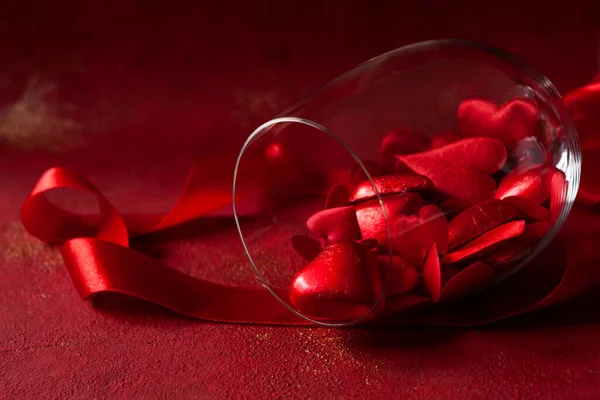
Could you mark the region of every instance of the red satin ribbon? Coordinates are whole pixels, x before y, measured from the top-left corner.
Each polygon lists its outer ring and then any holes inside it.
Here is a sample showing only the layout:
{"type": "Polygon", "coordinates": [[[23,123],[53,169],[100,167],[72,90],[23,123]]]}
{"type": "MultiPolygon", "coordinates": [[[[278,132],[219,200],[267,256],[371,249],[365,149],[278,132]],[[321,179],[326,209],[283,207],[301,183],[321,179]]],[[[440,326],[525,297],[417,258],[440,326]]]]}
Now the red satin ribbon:
{"type": "MultiPolygon", "coordinates": [[[[210,214],[231,203],[231,189],[206,185],[208,180],[198,168],[192,169],[180,198],[171,211],[164,215],[140,215],[122,216],[100,191],[85,178],[63,168],[52,168],[44,173],[22,207],[21,217],[26,230],[34,236],[48,243],[62,243],[62,255],[75,287],[84,299],[101,292],[118,292],[152,302],[179,313],[200,319],[227,322],[278,324],[304,324],[308,323],[290,312],[263,287],[238,287],[222,285],[191,277],[162,264],[156,260],[129,248],[129,238],[158,231],[210,214]],[[84,216],[72,213],[51,203],[44,195],[49,191],[61,188],[75,189],[95,195],[100,209],[100,216],[84,216]]],[[[581,134],[584,151],[597,151],[600,147],[600,135],[596,135],[600,127],[600,122],[595,111],[600,109],[600,83],[592,83],[565,96],[581,134]]],[[[598,202],[600,190],[583,186],[585,201],[598,202]]],[[[428,322],[425,317],[423,323],[467,325],[471,323],[452,322],[434,318],[428,322]]],[[[386,313],[403,308],[405,304],[395,304],[393,300],[386,305],[386,313]]],[[[415,298],[404,297],[398,302],[428,303],[416,295],[415,298]]],[[[540,305],[550,302],[542,298],[540,305]]],[[[285,290],[281,290],[280,296],[286,296],[285,290]]]]}
{"type": "Polygon", "coordinates": [[[222,285],[188,276],[128,247],[129,238],[158,231],[209,214],[231,203],[231,191],[223,188],[205,187],[202,172],[197,169],[192,170],[182,194],[174,208],[164,216],[131,216],[124,219],[98,189],[83,177],[63,168],[52,168],[44,173],[23,206],[21,216],[24,226],[33,236],[50,243],[64,243],[61,252],[67,268],[75,286],[83,299],[101,292],[119,292],[152,302],[182,314],[205,320],[232,322],[292,324],[306,323],[280,304],[268,291],[260,287],[235,287],[222,285]],[[44,196],[48,191],[65,188],[79,190],[96,195],[100,210],[99,217],[86,217],[69,212],[54,205],[44,196]]]}

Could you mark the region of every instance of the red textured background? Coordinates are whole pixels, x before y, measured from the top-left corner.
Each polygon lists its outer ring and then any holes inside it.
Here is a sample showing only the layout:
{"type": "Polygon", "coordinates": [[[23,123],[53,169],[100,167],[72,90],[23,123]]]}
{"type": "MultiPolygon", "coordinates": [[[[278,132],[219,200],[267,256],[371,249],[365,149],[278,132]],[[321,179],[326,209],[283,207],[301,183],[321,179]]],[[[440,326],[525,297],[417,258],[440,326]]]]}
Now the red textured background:
{"type": "MultiPolygon", "coordinates": [[[[157,6],[134,1],[92,2],[3,2],[0,12],[0,170],[0,397],[121,398],[290,398],[327,397],[468,398],[595,398],[600,392],[600,321],[597,296],[479,329],[355,329],[291,328],[213,324],[189,320],[145,304],[120,297],[102,297],[92,304],[82,302],[75,293],[57,250],[27,236],[18,219],[18,209],[42,171],[54,165],[74,167],[88,175],[120,210],[141,212],[167,210],[174,200],[192,162],[214,152],[232,156],[252,129],[308,92],[355,65],[385,51],[419,40],[448,37],[473,39],[502,47],[524,56],[550,78],[563,92],[587,82],[596,73],[600,12],[596,1],[541,6],[527,1],[492,7],[474,2],[439,2],[392,6],[374,2],[275,2],[186,2],[157,6]]],[[[168,242],[150,240],[136,244],[193,275],[219,279],[220,265],[203,258],[202,245],[192,236],[184,235],[168,242]]],[[[241,257],[229,262],[228,272],[233,280],[251,279],[251,270],[241,257]]],[[[233,242],[230,254],[242,254],[233,242]]]]}

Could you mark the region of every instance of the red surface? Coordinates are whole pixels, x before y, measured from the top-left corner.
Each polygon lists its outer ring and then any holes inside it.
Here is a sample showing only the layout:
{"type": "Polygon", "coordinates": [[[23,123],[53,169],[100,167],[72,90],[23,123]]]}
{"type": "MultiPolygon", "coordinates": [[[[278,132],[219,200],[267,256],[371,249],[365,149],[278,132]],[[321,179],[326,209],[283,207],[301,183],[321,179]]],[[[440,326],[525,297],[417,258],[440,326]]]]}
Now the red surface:
{"type": "MultiPolygon", "coordinates": [[[[439,37],[464,37],[494,44],[525,56],[564,91],[587,82],[595,73],[599,27],[597,6],[590,6],[558,5],[542,10],[535,4],[505,5],[495,10],[471,4],[395,9],[352,2],[340,7],[313,4],[284,6],[224,3],[212,7],[190,4],[162,7],[133,2],[96,3],[86,2],[3,5],[0,27],[0,101],[7,107],[0,118],[0,342],[0,393],[3,397],[140,398],[306,397],[491,398],[595,398],[600,390],[600,328],[596,296],[482,329],[352,329],[290,328],[200,323],[177,316],[151,306],[118,297],[101,297],[91,305],[78,299],[57,250],[26,235],[18,219],[18,208],[43,170],[56,164],[75,167],[92,178],[121,211],[162,212],[173,203],[192,161],[217,152],[233,155],[250,130],[294,101],[301,95],[360,62],[385,51],[415,41],[439,37]],[[28,119],[28,115],[44,116],[41,123],[28,119]]],[[[222,248],[224,255],[238,254],[225,265],[204,257],[201,246],[218,246],[223,238],[215,235],[214,243],[198,242],[194,226],[166,243],[159,235],[133,245],[194,276],[240,282],[253,278],[238,244],[222,248]]]]}

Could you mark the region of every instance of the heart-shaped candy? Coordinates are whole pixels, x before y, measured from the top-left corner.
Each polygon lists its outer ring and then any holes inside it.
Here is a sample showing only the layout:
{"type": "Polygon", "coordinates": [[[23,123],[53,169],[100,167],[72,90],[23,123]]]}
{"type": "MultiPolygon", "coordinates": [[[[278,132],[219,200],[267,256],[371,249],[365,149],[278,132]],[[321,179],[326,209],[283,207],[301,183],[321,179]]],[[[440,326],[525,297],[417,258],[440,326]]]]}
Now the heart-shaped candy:
{"type": "Polygon", "coordinates": [[[444,256],[441,260],[441,264],[450,264],[465,261],[474,257],[485,255],[493,250],[504,241],[519,236],[524,232],[526,224],[523,220],[505,223],[487,232],[476,239],[455,251],[444,256]]]}
{"type": "Polygon", "coordinates": [[[318,235],[324,238],[324,245],[332,244],[344,240],[356,240],[360,239],[360,231],[355,210],[352,206],[347,206],[323,210],[314,214],[307,220],[306,225],[308,229],[314,232],[318,235]]]}
{"type": "Polygon", "coordinates": [[[428,177],[439,191],[452,197],[476,203],[493,197],[493,193],[496,189],[496,181],[489,175],[502,168],[506,160],[506,149],[502,143],[492,138],[481,137],[465,139],[434,150],[396,157],[415,172],[428,177]]]}
{"type": "Polygon", "coordinates": [[[395,253],[405,258],[414,265],[418,266],[422,265],[424,254],[431,248],[432,244],[436,244],[436,248],[441,254],[445,254],[448,248],[448,223],[442,211],[434,205],[428,205],[421,208],[419,212],[419,216],[411,216],[401,215],[397,216],[394,222],[393,231],[392,246],[395,253]]]}
{"type": "Polygon", "coordinates": [[[435,303],[439,300],[441,292],[441,272],[439,255],[435,243],[434,243],[428,253],[425,260],[423,270],[423,277],[425,285],[433,300],[435,303]]]}
{"type": "Polygon", "coordinates": [[[377,255],[369,254],[362,244],[351,241],[342,241],[327,247],[310,263],[301,270],[293,279],[289,292],[292,305],[302,314],[315,318],[326,318],[332,320],[355,320],[366,315],[376,303],[382,293],[382,288],[377,260],[377,255]]]}
{"type": "Polygon", "coordinates": [[[566,201],[566,195],[568,187],[568,183],[566,180],[565,175],[561,170],[555,169],[552,173],[550,181],[550,189],[551,193],[550,204],[550,208],[549,213],[552,221],[556,221],[560,214],[566,201]]]}
{"type": "Polygon", "coordinates": [[[448,229],[449,243],[449,248],[454,249],[474,239],[484,233],[508,221],[517,216],[517,210],[508,202],[504,202],[500,200],[491,200],[471,207],[459,214],[450,221],[448,229]]]}
{"type": "Polygon", "coordinates": [[[429,146],[430,142],[429,137],[422,133],[411,129],[396,129],[387,133],[383,138],[380,153],[383,164],[389,168],[393,168],[396,162],[395,157],[396,155],[416,153],[422,151],[429,146]]]}
{"type": "Polygon", "coordinates": [[[540,111],[535,103],[527,99],[514,99],[506,103],[500,108],[495,104],[486,100],[474,98],[462,101],[458,109],[458,127],[465,137],[479,137],[484,136],[494,138],[502,142],[509,151],[513,150],[521,140],[531,136],[536,136],[541,126],[540,111]]]}
{"type": "Polygon", "coordinates": [[[547,220],[551,217],[548,211],[545,207],[535,203],[528,199],[524,197],[516,196],[510,196],[502,199],[502,201],[509,204],[517,210],[519,216],[523,217],[529,221],[540,221],[547,220]]]}
{"type": "Polygon", "coordinates": [[[420,275],[417,269],[409,262],[401,257],[395,256],[390,257],[385,255],[378,256],[380,268],[385,271],[384,278],[385,276],[386,296],[389,297],[406,293],[415,288],[420,283],[420,275]]]}
{"type": "Polygon", "coordinates": [[[378,191],[380,196],[410,192],[414,192],[427,195],[432,193],[434,189],[433,183],[427,177],[411,173],[393,174],[380,176],[373,178],[374,187],[368,179],[358,184],[350,196],[350,201],[354,203],[370,199],[373,199],[377,197],[375,189],[378,191]]]}
{"type": "Polygon", "coordinates": [[[510,172],[500,181],[498,188],[494,197],[500,199],[511,196],[517,196],[524,197],[536,203],[540,204],[546,201],[550,196],[551,179],[553,170],[547,167],[538,167],[522,173],[510,172]]]}
{"type": "MultiPolygon", "coordinates": [[[[378,199],[373,199],[355,205],[357,219],[361,234],[363,238],[378,238],[379,232],[387,232],[386,218],[378,199]]],[[[386,211],[388,220],[392,221],[395,216],[399,214],[412,214],[416,212],[423,206],[424,202],[422,198],[416,193],[406,193],[383,197],[382,201],[386,211]]]]}
{"type": "Polygon", "coordinates": [[[454,301],[472,294],[484,288],[492,282],[495,276],[495,270],[490,266],[482,262],[475,262],[475,263],[457,272],[453,276],[444,277],[447,281],[443,286],[440,297],[440,301],[454,301]]]}

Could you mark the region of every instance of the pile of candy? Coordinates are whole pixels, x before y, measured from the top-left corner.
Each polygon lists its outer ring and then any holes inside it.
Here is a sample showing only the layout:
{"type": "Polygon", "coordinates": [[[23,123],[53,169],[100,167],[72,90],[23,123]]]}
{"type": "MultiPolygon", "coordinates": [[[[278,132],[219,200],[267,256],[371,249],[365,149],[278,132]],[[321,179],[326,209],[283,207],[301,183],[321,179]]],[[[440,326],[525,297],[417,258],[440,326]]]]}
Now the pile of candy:
{"type": "Polygon", "coordinates": [[[380,162],[364,162],[382,199],[391,231],[390,237],[385,215],[372,185],[359,167],[349,172],[355,187],[337,186],[331,188],[324,209],[311,216],[305,224],[320,240],[304,236],[293,236],[292,244],[297,253],[309,262],[293,279],[290,290],[290,300],[299,313],[318,318],[358,318],[367,313],[384,293],[386,299],[410,295],[425,296],[430,302],[450,301],[472,294],[514,268],[551,229],[563,206],[560,201],[565,182],[564,174],[552,165],[553,160],[548,149],[548,132],[555,129],[533,102],[525,99],[514,99],[500,107],[481,99],[470,99],[462,102],[458,110],[456,132],[444,133],[431,138],[412,130],[400,129],[388,133],[382,141],[380,162]]]}

